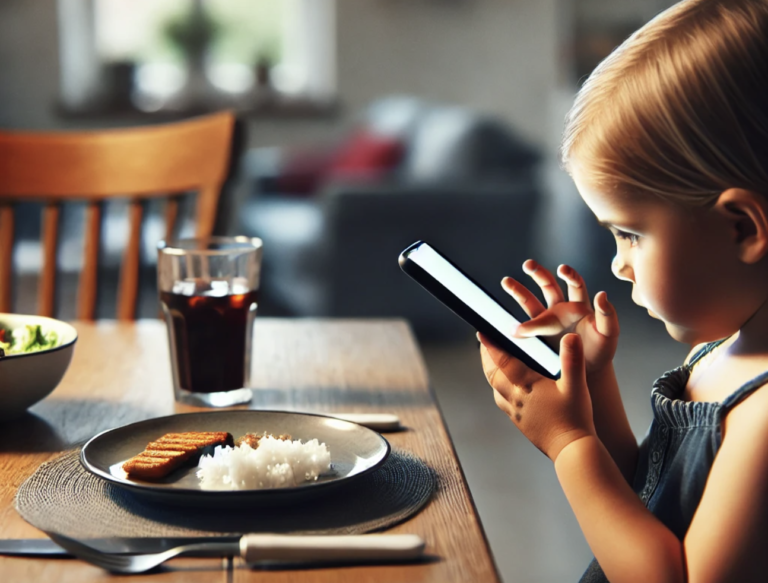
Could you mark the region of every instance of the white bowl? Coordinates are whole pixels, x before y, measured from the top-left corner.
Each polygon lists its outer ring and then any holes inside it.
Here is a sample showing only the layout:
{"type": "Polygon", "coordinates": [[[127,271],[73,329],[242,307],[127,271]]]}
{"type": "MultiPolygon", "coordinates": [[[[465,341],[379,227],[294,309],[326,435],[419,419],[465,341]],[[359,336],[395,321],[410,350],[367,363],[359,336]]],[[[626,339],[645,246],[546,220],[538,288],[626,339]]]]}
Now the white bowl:
{"type": "Polygon", "coordinates": [[[42,326],[43,331],[54,330],[59,336],[61,344],[55,348],[29,353],[0,357],[0,420],[7,420],[20,416],[31,406],[49,395],[60,382],[70,363],[77,338],[77,333],[74,327],[62,321],[40,316],[0,313],[0,324],[11,329],[28,324],[38,324],[42,326]]]}

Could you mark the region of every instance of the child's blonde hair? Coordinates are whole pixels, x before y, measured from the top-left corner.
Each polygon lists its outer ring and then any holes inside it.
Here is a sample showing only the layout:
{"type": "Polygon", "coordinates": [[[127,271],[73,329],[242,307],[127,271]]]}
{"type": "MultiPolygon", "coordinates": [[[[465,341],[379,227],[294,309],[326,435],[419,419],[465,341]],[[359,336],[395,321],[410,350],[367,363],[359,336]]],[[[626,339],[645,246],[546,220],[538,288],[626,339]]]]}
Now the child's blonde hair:
{"type": "Polygon", "coordinates": [[[631,36],[596,69],[584,84],[568,117],[560,155],[564,168],[570,172],[575,162],[584,168],[591,185],[611,192],[652,194],[667,200],[699,206],[710,204],[726,188],[739,187],[768,195],[768,0],[685,0],[668,9],[631,36]]]}

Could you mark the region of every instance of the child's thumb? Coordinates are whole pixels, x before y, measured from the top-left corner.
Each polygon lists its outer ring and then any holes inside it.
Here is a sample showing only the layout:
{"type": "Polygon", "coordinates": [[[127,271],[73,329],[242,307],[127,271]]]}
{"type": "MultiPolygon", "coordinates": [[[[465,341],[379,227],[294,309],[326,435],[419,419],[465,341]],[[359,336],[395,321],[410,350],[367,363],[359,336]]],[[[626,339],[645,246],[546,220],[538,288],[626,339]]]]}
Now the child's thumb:
{"type": "Polygon", "coordinates": [[[519,337],[531,337],[539,335],[548,335],[557,334],[563,331],[564,327],[559,318],[557,313],[553,311],[547,311],[534,318],[521,323],[513,332],[514,336],[519,337]]]}
{"type": "Polygon", "coordinates": [[[578,334],[571,333],[563,336],[560,342],[561,375],[564,382],[562,385],[562,390],[568,393],[581,390],[586,386],[586,377],[584,353],[582,339],[578,334]]]}

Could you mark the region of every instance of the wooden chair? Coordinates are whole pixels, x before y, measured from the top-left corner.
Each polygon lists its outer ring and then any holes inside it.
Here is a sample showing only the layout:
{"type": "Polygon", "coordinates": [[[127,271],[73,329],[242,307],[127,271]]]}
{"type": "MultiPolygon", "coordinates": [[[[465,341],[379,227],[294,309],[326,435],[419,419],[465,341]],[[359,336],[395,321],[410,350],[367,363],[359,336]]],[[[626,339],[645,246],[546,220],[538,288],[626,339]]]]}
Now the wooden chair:
{"type": "Polygon", "coordinates": [[[0,312],[11,311],[13,270],[12,255],[14,239],[14,202],[35,200],[44,202],[41,239],[43,262],[38,291],[38,313],[47,316],[54,316],[59,219],[63,202],[87,201],[84,241],[84,261],[79,283],[77,315],[79,319],[93,320],[96,311],[99,248],[103,202],[119,197],[128,199],[129,236],[120,270],[117,309],[118,320],[132,320],[135,316],[139,280],[140,246],[143,204],[149,198],[167,197],[165,215],[166,236],[171,238],[176,223],[181,193],[197,191],[196,216],[196,236],[209,236],[213,230],[221,188],[228,170],[235,116],[230,112],[221,112],[179,122],[125,129],[49,133],[0,131],[0,312]]]}

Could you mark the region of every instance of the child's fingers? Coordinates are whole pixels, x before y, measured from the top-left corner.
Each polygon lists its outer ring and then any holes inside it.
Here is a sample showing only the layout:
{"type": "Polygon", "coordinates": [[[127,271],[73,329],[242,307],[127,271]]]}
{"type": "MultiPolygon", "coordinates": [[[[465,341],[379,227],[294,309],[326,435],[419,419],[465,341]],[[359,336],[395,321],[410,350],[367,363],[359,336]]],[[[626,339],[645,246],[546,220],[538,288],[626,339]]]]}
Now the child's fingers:
{"type": "Polygon", "coordinates": [[[478,332],[477,337],[481,344],[480,352],[484,371],[486,378],[491,386],[500,387],[506,380],[497,376],[500,374],[508,379],[506,372],[517,374],[520,368],[526,366],[506,352],[495,345],[486,337],[478,332]]]}
{"type": "Polygon", "coordinates": [[[563,384],[561,382],[561,390],[567,394],[572,394],[586,389],[586,366],[583,345],[581,337],[578,334],[572,333],[564,335],[560,343],[560,352],[563,384]]]}
{"type": "Polygon", "coordinates": [[[485,366],[487,372],[493,365],[501,369],[513,358],[504,351],[496,346],[491,340],[478,331],[476,335],[481,344],[481,356],[485,365],[487,364],[492,366],[485,366]]]}
{"type": "Polygon", "coordinates": [[[540,317],[521,323],[514,332],[514,336],[524,338],[536,336],[542,336],[555,335],[561,333],[567,326],[560,320],[560,315],[550,311],[540,317]]]}
{"type": "Polygon", "coordinates": [[[569,301],[576,302],[585,302],[589,303],[589,297],[585,283],[580,274],[573,268],[567,265],[560,265],[557,271],[557,275],[566,282],[567,286],[569,301]]]}
{"type": "Polygon", "coordinates": [[[477,337],[481,344],[481,359],[485,375],[490,385],[508,397],[514,389],[513,385],[520,383],[524,384],[533,382],[541,377],[538,373],[534,372],[519,360],[495,345],[485,336],[478,332],[477,337]]]}
{"type": "Polygon", "coordinates": [[[534,318],[546,309],[534,294],[523,285],[510,277],[505,277],[501,282],[504,290],[515,299],[515,300],[530,318],[534,318]]]}
{"type": "Polygon", "coordinates": [[[598,332],[602,335],[608,338],[618,338],[620,331],[618,317],[615,308],[608,300],[606,292],[602,291],[596,295],[594,300],[595,316],[595,325],[598,332]]]}
{"type": "Polygon", "coordinates": [[[494,397],[494,401],[497,407],[507,415],[510,419],[514,419],[514,414],[507,398],[501,392],[494,388],[493,389],[494,397]]]}
{"type": "Polygon", "coordinates": [[[534,281],[541,289],[548,307],[552,307],[558,303],[564,301],[564,295],[554,275],[548,270],[533,260],[528,259],[523,265],[524,272],[531,277],[534,281]]]}
{"type": "Polygon", "coordinates": [[[547,336],[559,334],[568,329],[582,319],[591,312],[591,308],[589,304],[579,303],[560,303],[535,318],[522,323],[518,327],[514,332],[515,337],[547,336]]]}

